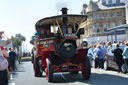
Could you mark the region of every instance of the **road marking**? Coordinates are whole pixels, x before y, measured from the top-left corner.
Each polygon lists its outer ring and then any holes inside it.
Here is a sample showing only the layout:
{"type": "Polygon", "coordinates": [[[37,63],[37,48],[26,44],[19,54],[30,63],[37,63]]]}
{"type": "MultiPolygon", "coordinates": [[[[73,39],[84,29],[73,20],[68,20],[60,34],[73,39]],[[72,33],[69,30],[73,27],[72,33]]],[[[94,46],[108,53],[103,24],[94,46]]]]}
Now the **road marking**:
{"type": "Polygon", "coordinates": [[[11,73],[10,75],[10,80],[14,79],[13,78],[13,75],[11,73]]]}
{"type": "Polygon", "coordinates": [[[13,83],[14,78],[13,73],[15,72],[10,72],[10,77],[9,84],[7,85],[15,85],[14,81],[13,83]]]}

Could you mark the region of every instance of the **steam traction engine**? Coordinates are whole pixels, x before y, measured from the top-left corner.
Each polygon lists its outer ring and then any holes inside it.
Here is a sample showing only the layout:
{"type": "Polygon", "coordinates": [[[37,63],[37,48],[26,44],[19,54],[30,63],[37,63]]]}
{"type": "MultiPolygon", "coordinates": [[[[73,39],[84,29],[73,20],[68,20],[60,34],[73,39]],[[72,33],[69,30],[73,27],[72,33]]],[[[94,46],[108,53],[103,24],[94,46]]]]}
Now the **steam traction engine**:
{"type": "MultiPolygon", "coordinates": [[[[82,22],[87,19],[87,16],[81,15],[68,15],[67,12],[67,8],[62,8],[62,15],[57,16],[49,17],[39,20],[36,24],[36,28],[45,29],[52,29],[53,32],[50,34],[54,34],[52,36],[41,39],[38,39],[34,40],[34,47],[33,64],[35,75],[36,76],[42,76],[43,71],[47,72],[46,73],[46,77],[49,82],[52,82],[54,77],[53,74],[55,73],[62,72],[66,72],[77,73],[80,71],[82,71],[82,75],[84,79],[88,80],[90,78],[91,70],[90,62],[88,56],[87,58],[87,54],[88,48],[86,47],[82,48],[81,44],[77,43],[78,40],[79,42],[80,36],[80,35],[84,33],[84,29],[80,27],[81,22],[82,22]]],[[[87,47],[87,42],[83,45],[86,45],[87,47]]]]}

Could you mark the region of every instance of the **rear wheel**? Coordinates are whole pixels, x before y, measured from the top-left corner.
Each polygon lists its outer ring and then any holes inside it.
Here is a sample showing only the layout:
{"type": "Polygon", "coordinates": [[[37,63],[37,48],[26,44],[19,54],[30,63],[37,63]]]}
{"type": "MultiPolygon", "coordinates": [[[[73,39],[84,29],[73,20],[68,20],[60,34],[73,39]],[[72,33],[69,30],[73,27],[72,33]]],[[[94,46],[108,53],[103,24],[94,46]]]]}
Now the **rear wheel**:
{"type": "Polygon", "coordinates": [[[53,73],[52,64],[51,60],[47,58],[46,60],[47,64],[47,68],[45,69],[47,69],[46,73],[46,77],[48,81],[48,82],[52,82],[53,80],[53,73]]]}
{"type": "Polygon", "coordinates": [[[42,73],[39,65],[39,61],[38,57],[35,57],[34,60],[33,66],[34,65],[35,77],[41,77],[42,75],[42,73]]]}
{"type": "Polygon", "coordinates": [[[86,56],[85,58],[85,62],[83,62],[82,69],[82,73],[83,79],[88,80],[90,78],[91,72],[91,66],[89,58],[86,56]]]}

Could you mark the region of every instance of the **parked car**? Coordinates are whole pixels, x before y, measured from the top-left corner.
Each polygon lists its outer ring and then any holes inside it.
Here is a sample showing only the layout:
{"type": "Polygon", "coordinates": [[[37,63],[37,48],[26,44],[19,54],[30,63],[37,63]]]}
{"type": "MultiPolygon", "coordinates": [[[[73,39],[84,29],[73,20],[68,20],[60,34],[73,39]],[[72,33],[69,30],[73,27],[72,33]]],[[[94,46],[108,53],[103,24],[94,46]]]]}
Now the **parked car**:
{"type": "MultiPolygon", "coordinates": [[[[116,48],[116,44],[113,44],[112,47],[112,49],[107,52],[105,57],[104,66],[105,71],[106,70],[111,69],[118,70],[118,66],[117,66],[115,57],[112,51],[116,48]]],[[[121,69],[123,73],[127,73],[128,71],[128,70],[125,63],[123,62],[121,69]]],[[[120,45],[120,48],[123,50],[125,46],[124,45],[120,45]]]]}

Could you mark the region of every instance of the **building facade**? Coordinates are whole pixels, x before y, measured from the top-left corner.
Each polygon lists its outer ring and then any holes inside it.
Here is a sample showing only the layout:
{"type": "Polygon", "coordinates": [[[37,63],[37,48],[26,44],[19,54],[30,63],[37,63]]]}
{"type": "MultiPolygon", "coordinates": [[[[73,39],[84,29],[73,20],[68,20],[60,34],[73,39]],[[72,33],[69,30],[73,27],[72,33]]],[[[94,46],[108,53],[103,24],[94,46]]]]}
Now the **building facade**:
{"type": "Polygon", "coordinates": [[[128,25],[128,0],[126,0],[126,21],[128,25]]]}
{"type": "Polygon", "coordinates": [[[89,3],[89,5],[85,4],[83,5],[83,9],[81,13],[83,15],[88,15],[88,17],[87,21],[83,22],[81,26],[85,29],[85,35],[82,37],[88,37],[101,36],[105,35],[105,31],[108,29],[110,29],[116,26],[121,25],[126,23],[125,2],[124,0],[100,0],[96,2],[94,2],[91,0],[89,3]]]}

